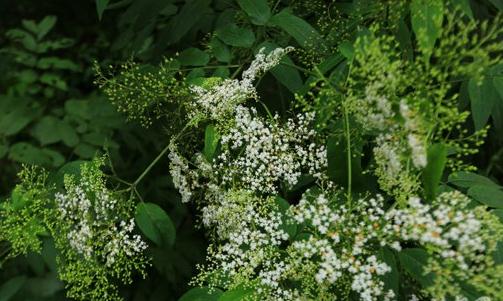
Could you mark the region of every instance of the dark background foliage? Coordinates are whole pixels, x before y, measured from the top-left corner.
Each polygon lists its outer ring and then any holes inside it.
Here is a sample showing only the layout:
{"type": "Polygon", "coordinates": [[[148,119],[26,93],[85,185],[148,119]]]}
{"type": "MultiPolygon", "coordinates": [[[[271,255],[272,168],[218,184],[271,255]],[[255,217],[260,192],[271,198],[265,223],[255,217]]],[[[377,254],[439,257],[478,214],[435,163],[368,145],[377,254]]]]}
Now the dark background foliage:
{"type": "MultiPolygon", "coordinates": [[[[121,0],[117,1],[67,0],[34,1],[29,0],[0,0],[0,199],[8,195],[16,182],[16,174],[22,164],[38,164],[57,171],[65,162],[89,159],[99,154],[109,153],[110,161],[108,173],[126,180],[134,180],[168,142],[170,118],[162,116],[147,129],[134,122],[127,122],[125,116],[118,113],[94,83],[93,60],[102,66],[115,65],[131,59],[146,65],[155,65],[165,57],[172,57],[191,47],[202,49],[212,48],[211,57],[195,67],[189,62],[200,58],[189,55],[188,78],[211,75],[202,66],[207,65],[239,65],[250,60],[259,47],[275,44],[282,46],[293,45],[303,49],[291,63],[301,68],[332,55],[334,59],[344,58],[338,50],[341,41],[352,41],[360,30],[378,19],[392,23],[405,17],[388,12],[387,1],[269,1],[275,15],[285,8],[312,25],[319,34],[320,43],[312,44],[312,37],[303,37],[303,23],[296,24],[298,32],[276,20],[276,27],[263,26],[262,20],[249,18],[234,0],[121,0]],[[338,14],[337,22],[328,17],[336,9],[338,14]],[[27,37],[18,30],[31,32],[35,38],[27,37]],[[236,32],[229,32],[231,26],[236,32]]],[[[159,204],[170,216],[176,227],[176,244],[172,247],[150,248],[153,264],[144,280],[139,278],[122,292],[127,300],[177,300],[188,288],[188,281],[196,273],[195,264],[203,262],[207,242],[196,226],[197,209],[182,204],[168,177],[167,158],[163,159],[141,183],[138,189],[145,200],[159,204]]],[[[0,300],[64,300],[64,285],[56,279],[53,242],[46,238],[42,255],[33,254],[7,261],[0,270],[0,300]]],[[[495,110],[487,112],[470,98],[468,80],[460,81],[461,106],[482,111],[482,118],[474,123],[492,124],[487,140],[480,153],[471,158],[482,173],[494,179],[502,180],[503,126],[502,95],[496,92],[495,82],[482,89],[482,95],[496,100],[495,110]]],[[[294,92],[303,93],[305,79],[297,69],[282,65],[261,80],[259,88],[269,107],[283,115],[294,92]]],[[[503,7],[501,1],[467,0],[476,19],[490,19],[503,7]]],[[[239,70],[234,67],[213,69],[227,76],[239,70]]],[[[341,62],[330,75],[337,76],[347,67],[341,62]]],[[[7,247],[0,242],[0,257],[7,247]]]]}

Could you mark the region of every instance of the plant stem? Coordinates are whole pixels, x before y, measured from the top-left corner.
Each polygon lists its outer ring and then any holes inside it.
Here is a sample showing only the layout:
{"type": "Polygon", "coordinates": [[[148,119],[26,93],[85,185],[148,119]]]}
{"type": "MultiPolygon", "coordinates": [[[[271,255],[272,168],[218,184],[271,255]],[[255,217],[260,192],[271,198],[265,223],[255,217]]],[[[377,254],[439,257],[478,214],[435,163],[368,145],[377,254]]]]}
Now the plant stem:
{"type": "Polygon", "coordinates": [[[132,186],[136,186],[150,171],[156,164],[165,154],[169,149],[169,143],[150,164],[142,173],[132,184],[132,186]]]}
{"type": "Polygon", "coordinates": [[[347,158],[348,164],[347,162],[348,179],[347,196],[350,207],[351,207],[352,197],[351,198],[352,188],[352,164],[351,139],[350,132],[349,115],[346,108],[343,105],[344,122],[347,153],[347,158]]]}
{"type": "Polygon", "coordinates": [[[189,127],[190,123],[187,123],[183,129],[171,140],[169,144],[164,147],[164,148],[158,155],[149,165],[142,173],[131,185],[131,187],[135,189],[135,188],[139,183],[150,171],[158,162],[167,152],[172,142],[176,141],[187,128],[189,127]]]}

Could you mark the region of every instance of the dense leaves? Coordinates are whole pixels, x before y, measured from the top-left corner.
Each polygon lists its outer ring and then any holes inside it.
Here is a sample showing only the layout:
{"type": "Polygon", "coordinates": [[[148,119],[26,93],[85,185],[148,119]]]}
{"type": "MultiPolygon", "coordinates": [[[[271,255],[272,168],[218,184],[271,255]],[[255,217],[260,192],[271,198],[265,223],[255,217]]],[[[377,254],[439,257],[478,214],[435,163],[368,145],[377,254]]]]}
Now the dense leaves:
{"type": "MultiPolygon", "coordinates": [[[[35,1],[22,0],[0,3],[0,262],[0,301],[90,299],[210,301],[289,299],[282,292],[300,293],[304,299],[363,299],[354,272],[345,271],[335,284],[328,281],[331,269],[317,270],[318,261],[330,251],[350,250],[367,231],[352,232],[364,223],[379,235],[351,255],[360,267],[376,259],[376,265],[368,269],[382,292],[392,291],[396,300],[464,295],[471,301],[485,295],[503,299],[502,292],[486,277],[502,275],[503,237],[498,220],[503,218],[503,69],[501,61],[502,5],[500,0],[325,1],[209,0],[172,1],[154,0],[35,1]],[[76,240],[54,234],[80,230],[80,237],[86,237],[86,229],[54,212],[58,192],[72,196],[83,169],[97,158],[103,163],[99,173],[111,196],[120,197],[117,220],[108,224],[118,232],[145,240],[145,262],[130,261],[127,254],[113,262],[96,259],[110,257],[109,233],[86,240],[97,252],[92,260],[75,250],[76,240]],[[484,268],[476,275],[460,273],[458,262],[439,260],[440,245],[429,244],[413,235],[394,245],[381,243],[388,234],[384,229],[397,215],[366,223],[380,210],[407,212],[416,196],[424,201],[440,226],[444,217],[438,207],[447,204],[470,222],[472,214],[481,220],[480,243],[494,254],[474,260],[484,268]],[[300,217],[303,202],[322,206],[325,195],[331,211],[346,210],[349,218],[340,229],[334,221],[324,233],[323,222],[308,216],[300,217]],[[341,242],[340,248],[327,247],[320,254],[294,253],[309,240],[322,244],[326,235],[341,242]],[[250,243],[254,234],[263,237],[272,233],[282,234],[263,245],[250,243]],[[246,236],[248,230],[256,232],[234,250],[229,242],[246,236]],[[45,180],[41,182],[33,165],[43,167],[45,180]],[[246,256],[235,262],[230,255],[242,253],[246,256]],[[375,198],[383,206],[368,208],[375,198]],[[248,257],[257,261],[246,266],[248,257]],[[208,117],[212,107],[220,108],[208,117]],[[241,270],[232,264],[246,264],[241,270]]],[[[107,197],[96,191],[87,195],[93,205],[107,197]]],[[[445,235],[434,231],[426,241],[445,235]]],[[[427,221],[413,229],[427,229],[427,221]]],[[[84,187],[96,185],[91,179],[84,187]]]]}

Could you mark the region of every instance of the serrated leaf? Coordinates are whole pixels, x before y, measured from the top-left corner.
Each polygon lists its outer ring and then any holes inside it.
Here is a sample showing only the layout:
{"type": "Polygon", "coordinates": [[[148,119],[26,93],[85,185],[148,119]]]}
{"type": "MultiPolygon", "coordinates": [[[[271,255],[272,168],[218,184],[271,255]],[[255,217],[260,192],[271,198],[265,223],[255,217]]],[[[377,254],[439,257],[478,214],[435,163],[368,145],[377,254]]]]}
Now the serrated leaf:
{"type": "Polygon", "coordinates": [[[218,77],[223,79],[231,77],[230,76],[230,72],[229,68],[223,67],[220,67],[216,68],[212,75],[214,76],[212,77],[218,77]]]}
{"type": "Polygon", "coordinates": [[[492,84],[495,90],[498,97],[495,98],[493,111],[492,111],[491,115],[495,128],[499,133],[503,133],[503,74],[496,74],[492,79],[492,84]]]}
{"type": "Polygon", "coordinates": [[[309,23],[298,17],[292,14],[286,9],[271,17],[269,24],[275,25],[279,27],[289,34],[290,36],[296,40],[298,44],[305,48],[311,47],[318,42],[321,36],[309,23]]]}
{"type": "Polygon", "coordinates": [[[402,266],[409,274],[411,276],[420,283],[423,287],[427,287],[433,284],[434,274],[430,273],[426,275],[424,273],[424,267],[427,263],[429,255],[425,250],[417,248],[412,248],[408,249],[404,249],[398,253],[400,262],[402,266]]]}
{"type": "Polygon", "coordinates": [[[471,172],[460,171],[452,174],[448,178],[448,182],[453,184],[459,187],[465,188],[469,188],[476,185],[493,186],[499,186],[488,178],[471,172]]]}
{"type": "Polygon", "coordinates": [[[206,65],[209,61],[209,55],[203,51],[197,48],[192,47],[187,49],[186,49],[179,54],[178,60],[180,61],[181,65],[188,66],[202,66],[206,65]]]}
{"type": "Polygon", "coordinates": [[[208,7],[211,1],[209,0],[196,0],[194,1],[187,1],[176,16],[172,17],[171,19],[165,28],[160,34],[159,38],[160,42],[158,42],[160,48],[173,44],[177,42],[191,30],[194,26],[208,10],[208,7]]]}
{"type": "Polygon", "coordinates": [[[76,64],[70,60],[66,59],[62,59],[57,57],[45,57],[40,59],[37,63],[37,67],[43,69],[48,69],[52,68],[59,69],[75,71],[80,71],[80,67],[76,64]]]}
{"type": "Polygon", "coordinates": [[[70,125],[66,122],[61,121],[63,122],[59,122],[58,127],[58,133],[62,140],[67,146],[72,147],[76,146],[79,142],[79,137],[77,134],[76,130],[70,125]]]}
{"type": "MultiPolygon", "coordinates": [[[[6,136],[14,135],[18,133],[22,130],[33,120],[35,116],[32,112],[22,105],[18,105],[4,111],[0,112],[0,133],[6,136]]],[[[4,101],[1,98],[0,101],[4,101]]]]}
{"type": "Polygon", "coordinates": [[[9,150],[9,156],[8,154],[9,159],[17,162],[37,165],[48,166],[52,165],[52,159],[49,155],[45,153],[39,148],[34,146],[29,143],[24,142],[20,142],[11,146],[9,150]]]}
{"type": "Polygon", "coordinates": [[[245,300],[253,294],[253,289],[249,288],[235,288],[235,289],[228,291],[224,292],[217,301],[238,301],[245,300]]]}
{"type": "Polygon", "coordinates": [[[94,157],[97,153],[97,149],[93,146],[87,143],[83,142],[81,142],[75,147],[74,152],[76,154],[81,158],[85,159],[89,159],[94,157]]]}
{"type": "Polygon", "coordinates": [[[87,162],[89,161],[79,160],[75,160],[77,161],[71,161],[61,166],[57,171],[52,173],[49,175],[48,182],[55,185],[56,189],[62,189],[64,186],[64,178],[66,174],[71,175],[73,175],[77,177],[80,176],[81,170],[81,166],[87,162]]]}
{"type": "Polygon", "coordinates": [[[469,80],[468,88],[471,104],[471,110],[474,123],[476,130],[480,130],[485,126],[488,120],[495,105],[495,102],[500,98],[493,86],[491,80],[486,78],[480,84],[474,79],[469,80]]]}
{"type": "Polygon", "coordinates": [[[221,42],[218,38],[214,37],[209,44],[211,48],[211,51],[215,57],[219,62],[225,62],[227,63],[231,61],[232,57],[231,51],[230,50],[227,45],[221,42]]]}
{"type": "Polygon", "coordinates": [[[432,200],[436,197],[437,191],[438,186],[442,177],[445,165],[447,161],[447,147],[443,144],[435,144],[430,146],[427,152],[427,165],[423,171],[423,181],[425,192],[427,199],[432,200]]]}
{"type": "Polygon", "coordinates": [[[56,118],[52,116],[45,116],[35,125],[32,131],[32,135],[39,140],[42,145],[46,145],[54,143],[61,141],[61,137],[59,131],[60,121],[56,118]]]}
{"type": "Polygon", "coordinates": [[[255,36],[252,30],[245,28],[239,27],[235,24],[231,24],[220,28],[216,30],[216,36],[222,40],[226,44],[231,46],[247,48],[251,47],[255,41],[255,36]]]}
{"type": "Polygon", "coordinates": [[[176,236],[176,231],[171,219],[162,208],[155,204],[142,202],[137,205],[135,219],[138,226],[143,233],[158,246],[171,246],[174,244],[176,236]]]}
{"type": "Polygon", "coordinates": [[[63,91],[67,91],[68,89],[67,83],[62,79],[59,75],[50,73],[43,73],[39,80],[43,83],[47,85],[58,89],[63,91]]]}
{"type": "Polygon", "coordinates": [[[256,25],[265,25],[268,21],[271,16],[271,12],[267,0],[236,0],[241,8],[250,18],[252,23],[256,25]]]}
{"type": "Polygon", "coordinates": [[[443,0],[412,0],[410,6],[412,27],[421,50],[425,59],[428,60],[431,54],[436,41],[440,36],[442,28],[443,14],[443,0]]]}
{"type": "Polygon", "coordinates": [[[493,210],[490,212],[497,216],[500,220],[502,223],[503,221],[503,209],[497,209],[493,210]]]}
{"type": "Polygon", "coordinates": [[[488,206],[493,208],[497,208],[502,209],[503,207],[503,192],[500,187],[483,185],[476,185],[469,188],[467,194],[475,200],[488,206]]]}
{"type": "Polygon", "coordinates": [[[386,247],[382,247],[379,251],[378,255],[379,259],[388,265],[392,270],[380,277],[383,279],[385,291],[392,290],[397,296],[399,292],[399,274],[398,270],[397,261],[394,255],[393,251],[386,247]]]}
{"type": "Polygon", "coordinates": [[[275,197],[275,202],[281,215],[282,223],[280,227],[281,230],[285,231],[288,235],[291,240],[296,235],[297,231],[297,225],[289,222],[289,220],[286,213],[289,208],[290,208],[290,204],[284,199],[278,196],[275,197]]]}
{"type": "Polygon", "coordinates": [[[339,49],[340,53],[350,61],[353,59],[354,55],[354,49],[353,45],[349,42],[345,41],[346,42],[342,42],[339,46],[339,49]]]}
{"type": "Polygon", "coordinates": [[[211,125],[211,124],[206,127],[205,132],[204,148],[203,153],[206,158],[208,162],[212,162],[213,159],[218,146],[219,141],[220,137],[215,127],[215,126],[211,125]]]}
{"type": "Polygon", "coordinates": [[[471,8],[470,4],[470,0],[458,0],[458,3],[457,3],[463,12],[472,19],[474,18],[472,9],[471,8]]]}
{"type": "Polygon", "coordinates": [[[222,295],[222,291],[216,288],[213,288],[210,293],[210,289],[206,287],[195,287],[186,292],[184,295],[182,295],[178,301],[215,301],[219,300],[220,296],[222,295]]]}
{"type": "MultiPolygon", "coordinates": [[[[295,64],[291,58],[286,54],[281,60],[279,64],[274,67],[270,70],[274,77],[292,93],[297,93],[303,86],[303,81],[299,71],[295,68],[295,64]]],[[[256,48],[265,48],[265,53],[268,53],[279,47],[279,46],[273,43],[268,42],[264,42],[256,48]]]]}
{"type": "Polygon", "coordinates": [[[57,22],[57,17],[55,16],[47,16],[38,24],[37,39],[40,40],[47,35],[57,22]]]}
{"type": "Polygon", "coordinates": [[[60,153],[56,151],[46,148],[44,148],[40,150],[51,159],[51,165],[54,167],[58,167],[62,165],[65,161],[65,157],[60,153]]]}

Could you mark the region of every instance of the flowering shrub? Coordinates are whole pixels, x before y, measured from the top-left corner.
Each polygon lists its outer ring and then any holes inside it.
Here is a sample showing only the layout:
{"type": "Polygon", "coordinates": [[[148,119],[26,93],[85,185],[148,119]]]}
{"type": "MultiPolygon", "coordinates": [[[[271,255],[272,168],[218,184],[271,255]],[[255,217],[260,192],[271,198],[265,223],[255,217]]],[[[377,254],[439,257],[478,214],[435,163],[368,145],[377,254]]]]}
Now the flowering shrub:
{"type": "MultiPolygon", "coordinates": [[[[166,290],[157,277],[162,274],[176,284],[178,277],[191,277],[188,290],[177,288],[181,301],[200,300],[503,300],[503,192],[497,181],[499,150],[482,173],[474,158],[498,132],[502,124],[501,61],[503,28],[500,14],[486,3],[473,12],[474,1],[356,1],[326,5],[321,1],[295,1],[291,3],[236,0],[238,9],[223,3],[211,7],[220,14],[197,26],[189,24],[196,13],[212,11],[205,1],[190,1],[178,10],[167,6],[162,14],[175,14],[169,23],[156,29],[171,28],[154,47],[152,38],[143,42],[140,59],[173,45],[184,44],[211,22],[217,23],[194,46],[166,55],[158,66],[132,60],[105,68],[96,62],[96,83],[118,111],[141,125],[146,133],[152,131],[164,147],[142,172],[116,171],[114,164],[122,159],[120,151],[88,161],[72,161],[55,172],[27,166],[18,174],[21,181],[0,208],[0,239],[8,244],[6,259],[47,251],[46,240],[55,243],[57,278],[65,283],[67,297],[79,300],[165,300],[166,290]],[[205,258],[194,262],[185,259],[195,248],[186,241],[196,239],[185,228],[193,222],[207,241],[205,258]],[[122,287],[137,284],[141,293],[132,293],[122,287]],[[155,167],[165,159],[169,160],[159,172],[155,167]],[[180,29],[180,23],[190,27],[194,32],[180,29]],[[154,286],[160,291],[147,292],[154,286]]],[[[97,1],[100,19],[108,2],[97,1]]],[[[109,9],[130,5],[120,2],[109,9]]]]}

